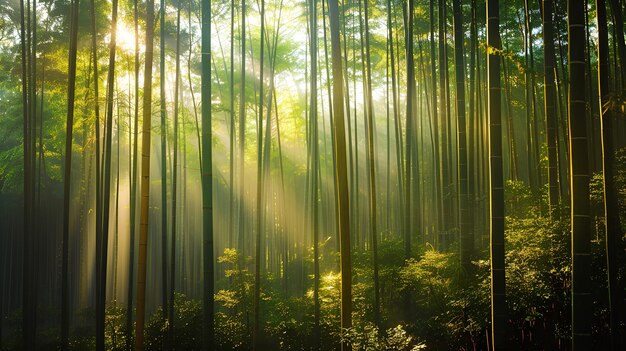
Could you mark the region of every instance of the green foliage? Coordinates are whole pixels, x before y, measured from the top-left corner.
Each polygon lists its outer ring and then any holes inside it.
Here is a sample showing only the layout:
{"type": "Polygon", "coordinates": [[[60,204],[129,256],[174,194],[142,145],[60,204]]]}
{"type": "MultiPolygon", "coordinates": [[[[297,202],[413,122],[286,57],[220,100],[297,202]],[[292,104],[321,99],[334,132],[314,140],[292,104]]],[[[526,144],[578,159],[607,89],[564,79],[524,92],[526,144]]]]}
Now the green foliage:
{"type": "MultiPolygon", "coordinates": [[[[620,222],[622,226],[622,232],[624,234],[621,241],[626,241],[626,148],[622,148],[616,152],[616,162],[615,183],[618,194],[618,199],[620,211],[620,222]]],[[[623,244],[622,247],[626,247],[623,244]]]]}
{"type": "Polygon", "coordinates": [[[427,348],[425,343],[419,342],[408,334],[401,325],[388,329],[382,332],[376,327],[370,323],[361,326],[348,329],[343,335],[344,340],[348,341],[354,351],[375,351],[379,350],[415,351],[424,350],[427,348]]]}
{"type": "Polygon", "coordinates": [[[126,326],[126,308],[109,306],[106,310],[105,321],[105,348],[108,350],[125,350],[127,333],[126,326]]]}
{"type": "Polygon", "coordinates": [[[21,145],[9,149],[0,153],[0,191],[5,192],[16,192],[22,188],[23,184],[23,167],[22,163],[23,155],[23,148],[21,145]]]}
{"type": "MultiPolygon", "coordinates": [[[[563,287],[568,286],[570,277],[569,257],[568,250],[569,229],[568,222],[560,221],[550,221],[545,218],[508,218],[505,235],[507,248],[506,259],[507,298],[512,320],[521,329],[532,326],[552,312],[555,304],[565,307],[568,293],[563,287]]],[[[566,328],[567,323],[555,320],[550,323],[558,323],[559,327],[566,328]]]]}
{"type": "Polygon", "coordinates": [[[228,286],[223,288],[221,285],[216,289],[215,300],[218,307],[216,314],[216,330],[218,345],[224,349],[230,349],[243,347],[250,344],[247,336],[251,331],[250,326],[252,306],[252,293],[254,278],[247,268],[252,262],[251,258],[245,258],[235,249],[226,248],[223,255],[218,257],[218,264],[225,266],[225,276],[228,280],[228,286]]]}
{"type": "Polygon", "coordinates": [[[429,307],[439,310],[445,308],[446,301],[448,301],[448,295],[451,291],[452,283],[452,278],[457,267],[455,255],[451,253],[438,252],[432,248],[428,248],[420,259],[409,259],[406,263],[405,267],[401,270],[400,275],[402,282],[411,289],[416,296],[427,298],[429,307]]]}
{"type": "Polygon", "coordinates": [[[172,344],[167,344],[171,341],[168,338],[169,322],[163,319],[163,312],[161,308],[157,309],[147,324],[145,332],[146,333],[145,344],[146,350],[161,350],[165,344],[167,349],[176,350],[196,350],[201,348],[202,344],[202,305],[200,301],[188,299],[184,294],[175,293],[174,312],[173,335],[172,344]]]}
{"type": "Polygon", "coordinates": [[[594,173],[591,178],[589,186],[590,190],[590,200],[592,208],[598,208],[604,206],[604,176],[600,173],[594,173]]]}
{"type": "Polygon", "coordinates": [[[506,180],[505,187],[505,191],[506,195],[505,200],[505,206],[507,215],[513,217],[519,218],[537,216],[540,210],[541,202],[540,194],[534,193],[532,191],[524,182],[517,180],[506,180]]]}
{"type": "Polygon", "coordinates": [[[456,300],[454,295],[459,287],[458,282],[459,270],[458,255],[438,251],[429,245],[418,259],[408,259],[400,272],[400,279],[403,286],[410,291],[413,304],[412,311],[415,315],[424,316],[413,321],[411,330],[420,338],[431,344],[438,344],[449,339],[452,331],[448,326],[448,322],[458,312],[451,303],[456,300]]]}
{"type": "Polygon", "coordinates": [[[489,326],[490,314],[490,293],[489,260],[480,260],[473,262],[474,266],[473,276],[468,277],[455,292],[449,305],[451,310],[450,318],[446,324],[446,328],[450,329],[450,339],[452,344],[459,345],[463,345],[467,348],[475,347],[483,344],[485,334],[489,326]]]}

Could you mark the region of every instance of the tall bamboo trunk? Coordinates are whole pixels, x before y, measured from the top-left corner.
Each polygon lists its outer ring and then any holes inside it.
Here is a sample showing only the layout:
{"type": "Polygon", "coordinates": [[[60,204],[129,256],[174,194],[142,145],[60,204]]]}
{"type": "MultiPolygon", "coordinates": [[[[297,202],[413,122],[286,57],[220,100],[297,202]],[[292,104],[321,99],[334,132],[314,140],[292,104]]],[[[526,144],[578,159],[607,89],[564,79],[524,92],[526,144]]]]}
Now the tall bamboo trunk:
{"type": "MultiPolygon", "coordinates": [[[[362,85],[362,89],[364,93],[363,98],[363,120],[364,129],[366,129],[368,111],[369,107],[367,103],[365,95],[367,90],[366,73],[365,41],[363,36],[364,32],[363,19],[363,0],[358,0],[359,42],[361,65],[360,65],[362,77],[361,81],[362,85]]],[[[368,228],[364,224],[368,217],[361,216],[361,201],[357,201],[357,214],[356,212],[357,225],[355,233],[356,235],[356,247],[360,250],[365,250],[365,240],[368,228]]],[[[357,199],[360,198],[361,190],[357,182],[357,199]]],[[[355,131],[358,127],[358,121],[355,110],[355,131]]],[[[366,172],[366,182],[369,181],[369,173],[366,172]]],[[[357,179],[358,181],[359,167],[357,162],[357,179]]],[[[365,130],[366,135],[364,137],[367,141],[367,130],[365,130]]],[[[358,146],[358,136],[355,141],[358,146]]],[[[366,163],[367,161],[367,150],[366,152],[366,163]]]]}
{"type": "Polygon", "coordinates": [[[464,36],[461,5],[459,0],[453,0],[454,26],[455,54],[456,86],[456,100],[457,122],[458,148],[457,156],[458,158],[458,180],[459,194],[458,205],[460,217],[460,257],[463,268],[467,271],[471,268],[471,260],[473,248],[473,234],[469,209],[468,181],[467,146],[467,131],[465,111],[465,68],[464,63],[463,40],[464,36]]]}
{"type": "Polygon", "coordinates": [[[318,48],[317,5],[317,0],[311,0],[308,4],[308,15],[310,34],[309,40],[310,70],[311,74],[310,85],[309,108],[310,137],[311,143],[310,147],[312,160],[311,177],[312,184],[311,201],[312,214],[311,223],[313,247],[314,275],[314,286],[313,290],[314,308],[314,350],[320,350],[321,342],[320,311],[319,291],[320,281],[319,252],[319,171],[320,166],[319,157],[319,146],[317,100],[318,48]]]}
{"type": "MultiPolygon", "coordinates": [[[[519,178],[518,173],[517,154],[516,150],[514,121],[513,119],[512,88],[509,79],[504,79],[504,89],[506,105],[506,122],[508,146],[509,179],[516,181],[519,178]]],[[[510,77],[510,69],[507,61],[502,57],[502,72],[504,77],[510,77]]],[[[507,44],[504,50],[509,51],[507,44]]]]}
{"type": "MultiPolygon", "coordinates": [[[[113,306],[117,308],[117,279],[118,257],[119,235],[119,200],[120,166],[120,124],[120,102],[117,104],[116,135],[117,133],[116,147],[116,180],[115,187],[116,185],[115,194],[115,230],[113,246],[112,263],[113,284],[112,291],[112,296],[113,306]]],[[[122,100],[118,89],[116,93],[119,102],[122,100]]]]}
{"type": "Polygon", "coordinates": [[[246,31],[246,0],[241,0],[241,75],[239,99],[239,213],[239,248],[243,257],[246,256],[245,229],[245,222],[244,212],[245,208],[244,204],[245,194],[245,174],[244,170],[245,158],[245,144],[246,102],[245,90],[246,80],[246,47],[245,43],[246,31]]]}
{"type": "MultiPolygon", "coordinates": [[[[140,227],[138,267],[137,286],[137,317],[135,337],[135,349],[138,351],[143,351],[144,345],[145,303],[147,259],[148,228],[149,220],[149,199],[150,177],[150,149],[151,143],[152,89],[153,45],[154,30],[153,26],[149,25],[146,28],[145,63],[143,109],[142,142],[141,188],[140,227]]],[[[147,0],[147,8],[146,23],[153,23],[154,19],[154,0],[147,0]]]]}
{"type": "Polygon", "coordinates": [[[169,291],[168,322],[170,347],[174,347],[174,316],[176,281],[176,257],[177,219],[178,165],[178,156],[179,142],[178,138],[179,130],[179,111],[180,67],[180,17],[181,7],[177,6],[177,13],[176,53],[174,100],[174,126],[173,131],[174,135],[173,146],[172,188],[172,215],[170,247],[170,282],[169,291]]]}
{"type": "Polygon", "coordinates": [[[202,108],[202,189],[203,229],[203,294],[204,349],[209,350],[214,349],[214,259],[213,224],[213,209],[212,200],[213,196],[212,155],[212,131],[211,76],[211,29],[210,25],[211,17],[211,0],[202,2],[202,33],[201,37],[202,57],[202,86],[201,90],[202,108]]]}
{"type": "MultiPolygon", "coordinates": [[[[167,192],[167,115],[165,86],[167,78],[165,72],[165,16],[166,4],[161,0],[160,15],[160,48],[159,52],[160,58],[160,114],[161,168],[161,281],[162,315],[163,320],[167,320],[169,308],[168,306],[167,269],[167,233],[168,229],[167,222],[168,215],[167,192]]],[[[163,338],[164,343],[167,338],[163,338]]]]}
{"type": "Polygon", "coordinates": [[[591,229],[590,214],[589,185],[589,172],[586,118],[585,85],[585,46],[584,3],[580,1],[568,0],[568,56],[570,84],[576,89],[569,89],[569,146],[571,201],[572,287],[572,350],[587,350],[592,347],[591,330],[591,323],[593,318],[590,279],[591,258],[590,253],[590,233],[591,229]]]}
{"type": "Polygon", "coordinates": [[[235,29],[234,25],[235,21],[235,4],[234,0],[231,0],[231,13],[230,30],[231,34],[230,47],[230,68],[229,77],[230,91],[229,100],[230,116],[229,143],[229,208],[228,231],[228,245],[230,248],[234,248],[234,231],[235,221],[234,213],[235,209],[234,188],[235,188],[234,179],[235,164],[234,164],[236,152],[235,151],[235,140],[236,136],[235,127],[235,104],[234,81],[234,58],[235,36],[235,29]]]}
{"type": "Polygon", "coordinates": [[[435,184],[437,215],[437,222],[436,231],[438,232],[443,229],[443,189],[441,175],[441,151],[439,139],[440,133],[439,129],[440,123],[438,116],[437,87],[436,54],[434,34],[435,32],[435,20],[434,11],[435,5],[434,0],[430,0],[430,4],[429,8],[430,14],[430,54],[431,76],[431,93],[432,117],[434,132],[435,155],[434,156],[435,161],[434,165],[435,169],[435,184]]]}
{"type": "MultiPolygon", "coordinates": [[[[326,9],[327,0],[322,0],[322,7],[323,30],[324,52],[324,57],[326,72],[326,83],[328,102],[329,118],[331,125],[333,121],[332,106],[333,105],[332,98],[330,71],[328,52],[328,41],[326,21],[327,12],[326,9]]],[[[338,197],[334,180],[332,186],[333,199],[334,203],[333,210],[334,218],[333,222],[334,226],[332,227],[338,234],[338,209],[336,205],[338,197]]],[[[331,150],[332,162],[332,166],[327,168],[330,172],[329,177],[333,178],[335,173],[336,157],[335,153],[331,150]]],[[[331,147],[334,142],[335,136],[334,128],[330,127],[331,141],[331,147]]],[[[337,250],[339,241],[340,240],[336,240],[337,246],[337,250]]],[[[326,155],[326,142],[324,145],[326,155]]]]}
{"type": "Polygon", "coordinates": [[[476,53],[477,35],[476,12],[476,0],[471,0],[470,44],[469,83],[469,112],[467,124],[467,129],[468,179],[468,217],[470,222],[467,226],[472,234],[472,246],[474,246],[476,241],[474,236],[475,222],[474,217],[476,202],[477,187],[476,180],[478,172],[479,149],[476,145],[477,135],[479,127],[477,122],[478,118],[476,96],[477,98],[475,81],[476,73],[476,53]]]}
{"type": "Polygon", "coordinates": [[[501,106],[500,52],[501,46],[499,27],[499,0],[487,0],[487,42],[489,49],[487,58],[488,80],[488,114],[490,131],[489,136],[490,202],[490,246],[491,268],[491,315],[492,345],[495,350],[506,348],[506,336],[507,314],[506,309],[504,247],[504,195],[502,143],[501,106]]]}
{"type": "Polygon", "coordinates": [[[103,174],[104,178],[103,191],[102,235],[97,241],[100,247],[97,246],[96,257],[97,261],[96,270],[97,274],[96,283],[97,288],[96,295],[96,350],[105,350],[105,324],[106,302],[108,240],[109,236],[110,216],[111,178],[111,166],[112,132],[115,78],[116,42],[117,18],[118,0],[113,0],[112,5],[111,38],[109,45],[109,65],[107,79],[106,133],[105,131],[104,163],[103,174]]]}
{"type": "Polygon", "coordinates": [[[556,133],[557,125],[557,121],[555,98],[556,93],[555,86],[555,59],[553,29],[553,0],[543,0],[543,31],[544,53],[544,102],[548,159],[548,195],[550,214],[559,202],[557,145],[557,138],[556,133]]]}
{"type": "MultiPolygon", "coordinates": [[[[343,75],[339,26],[339,12],[337,0],[329,0],[329,7],[330,27],[333,79],[333,112],[334,118],[333,125],[336,137],[334,145],[334,150],[336,154],[336,184],[339,195],[338,205],[339,209],[340,264],[341,270],[341,326],[342,330],[352,327],[352,300],[351,283],[352,279],[350,249],[350,230],[349,195],[345,135],[344,108],[343,75]]],[[[342,351],[346,351],[351,348],[346,341],[342,341],[341,346],[342,351]]]]}
{"type": "Polygon", "coordinates": [[[72,0],[70,10],[70,43],[69,54],[68,85],[68,105],[66,124],[66,138],[65,151],[64,176],[63,228],[62,278],[61,309],[61,318],[62,322],[61,329],[61,348],[66,351],[69,346],[69,243],[70,199],[72,159],[73,122],[74,114],[76,71],[77,41],[79,4],[79,0],[72,0]]]}
{"type": "MultiPolygon", "coordinates": [[[[132,158],[132,178],[130,181],[130,218],[129,251],[128,282],[126,322],[126,349],[131,350],[133,331],[132,333],[133,317],[133,292],[135,257],[135,250],[136,216],[138,161],[138,140],[139,118],[139,46],[138,21],[137,0],[133,0],[133,7],[134,33],[135,34],[134,61],[134,116],[133,135],[132,158]]],[[[93,4],[94,0],[92,0],[92,9],[94,8],[93,4]]],[[[95,85],[97,88],[97,76],[95,85]]]]}
{"type": "Polygon", "coordinates": [[[528,0],[525,0],[525,16],[527,24],[529,58],[530,84],[530,102],[532,106],[529,135],[530,145],[531,146],[528,152],[528,158],[534,160],[534,169],[530,168],[527,171],[534,173],[535,182],[534,180],[535,187],[541,184],[541,169],[539,165],[540,153],[538,122],[539,113],[538,113],[535,78],[534,51],[530,12],[529,7],[528,0]]]}
{"type": "Polygon", "coordinates": [[[396,59],[394,47],[393,25],[392,18],[392,7],[391,0],[387,0],[387,20],[388,34],[389,62],[391,79],[392,91],[392,98],[394,125],[395,151],[396,157],[397,180],[398,188],[398,206],[394,208],[398,214],[399,220],[395,221],[400,223],[400,227],[396,230],[403,234],[403,227],[402,214],[404,210],[403,201],[403,174],[404,176],[403,165],[401,140],[401,131],[398,102],[396,59]]]}
{"type": "MultiPolygon", "coordinates": [[[[414,101],[415,103],[414,60],[413,40],[414,16],[414,0],[408,0],[406,5],[405,16],[406,29],[405,33],[406,53],[407,91],[406,106],[405,169],[405,185],[404,202],[405,208],[404,221],[404,253],[405,259],[411,258],[412,224],[412,194],[411,189],[412,181],[412,159],[413,123],[415,114],[414,101]]],[[[404,296],[405,318],[408,321],[411,317],[411,293],[407,290],[404,296]]]]}
{"type": "Polygon", "coordinates": [[[263,247],[262,249],[263,238],[265,231],[262,224],[264,211],[263,190],[264,186],[262,173],[263,153],[263,129],[264,75],[264,51],[265,45],[264,41],[265,29],[265,0],[261,0],[260,11],[261,20],[260,33],[260,57],[259,80],[260,84],[259,93],[259,107],[257,146],[257,176],[256,215],[255,262],[254,271],[255,281],[254,285],[253,306],[254,312],[253,335],[253,350],[260,350],[261,344],[260,306],[261,278],[261,266],[265,263],[262,256],[263,247]]]}
{"type": "Polygon", "coordinates": [[[377,216],[377,202],[375,162],[374,137],[374,106],[372,96],[370,49],[369,18],[369,0],[364,0],[365,37],[366,61],[366,73],[365,77],[366,85],[366,94],[365,98],[367,107],[366,111],[367,115],[366,122],[367,144],[367,156],[369,176],[369,210],[371,238],[373,257],[374,302],[374,323],[379,327],[381,322],[380,311],[380,295],[379,280],[378,257],[378,239],[377,216]]]}
{"type": "Polygon", "coordinates": [[[623,309],[623,299],[618,292],[623,291],[623,283],[618,280],[617,272],[618,268],[618,258],[620,235],[620,221],[619,214],[618,191],[615,184],[615,148],[612,136],[614,125],[612,109],[604,109],[609,100],[609,50],[606,5],[605,0],[596,0],[596,10],[598,29],[598,79],[601,132],[603,169],[604,179],[604,193],[605,197],[604,208],[606,231],[607,276],[609,295],[609,302],[611,342],[612,350],[621,350],[624,346],[624,331],[622,326],[624,314],[623,309]]]}
{"type": "Polygon", "coordinates": [[[449,166],[451,154],[449,150],[451,138],[449,138],[451,127],[449,122],[450,118],[449,114],[448,93],[447,47],[446,28],[447,24],[446,7],[446,0],[438,0],[438,63],[439,69],[438,73],[439,79],[439,101],[438,119],[441,128],[440,143],[441,155],[439,164],[440,170],[441,200],[441,205],[440,220],[442,225],[438,236],[437,247],[442,248],[447,247],[447,234],[452,227],[454,222],[449,216],[452,215],[451,206],[451,198],[450,194],[451,188],[450,179],[451,179],[449,166]]]}
{"type": "Polygon", "coordinates": [[[407,25],[405,43],[406,41],[406,59],[407,81],[406,116],[405,173],[405,214],[404,251],[406,259],[410,258],[411,252],[411,243],[412,225],[411,227],[412,212],[411,205],[412,201],[411,190],[412,168],[411,163],[413,158],[412,153],[413,127],[414,115],[415,111],[414,107],[415,95],[414,70],[413,30],[414,18],[413,20],[414,1],[410,0],[407,2],[406,19],[407,25]]]}

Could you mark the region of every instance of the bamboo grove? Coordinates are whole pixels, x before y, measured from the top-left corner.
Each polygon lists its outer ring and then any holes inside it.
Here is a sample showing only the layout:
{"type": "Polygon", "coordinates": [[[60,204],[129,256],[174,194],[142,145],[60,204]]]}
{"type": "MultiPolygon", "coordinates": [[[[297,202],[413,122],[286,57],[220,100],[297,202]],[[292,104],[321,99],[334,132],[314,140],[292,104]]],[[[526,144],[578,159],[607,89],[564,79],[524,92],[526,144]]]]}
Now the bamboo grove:
{"type": "Polygon", "coordinates": [[[623,0],[203,0],[7,0],[0,5],[0,350],[423,350],[623,350],[626,346],[626,49],[623,0]]]}

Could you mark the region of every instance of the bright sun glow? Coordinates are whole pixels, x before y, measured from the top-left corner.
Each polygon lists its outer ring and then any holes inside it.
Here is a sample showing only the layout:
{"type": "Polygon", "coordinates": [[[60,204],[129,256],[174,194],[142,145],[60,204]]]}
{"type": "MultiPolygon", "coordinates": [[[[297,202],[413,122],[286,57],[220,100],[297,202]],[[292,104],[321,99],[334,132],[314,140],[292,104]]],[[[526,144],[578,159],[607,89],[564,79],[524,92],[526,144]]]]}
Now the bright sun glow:
{"type": "MultiPolygon", "coordinates": [[[[125,23],[120,21],[117,25],[116,38],[116,46],[124,51],[134,51],[135,47],[135,37],[134,28],[128,27],[125,23]]],[[[139,50],[143,52],[141,43],[140,41],[139,50]]]]}

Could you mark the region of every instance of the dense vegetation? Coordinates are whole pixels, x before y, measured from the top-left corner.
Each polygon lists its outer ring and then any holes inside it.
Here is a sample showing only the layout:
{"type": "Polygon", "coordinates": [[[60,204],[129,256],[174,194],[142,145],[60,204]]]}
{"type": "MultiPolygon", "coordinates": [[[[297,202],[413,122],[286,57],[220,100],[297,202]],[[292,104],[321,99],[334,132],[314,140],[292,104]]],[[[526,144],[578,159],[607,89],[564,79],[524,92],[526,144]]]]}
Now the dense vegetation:
{"type": "Polygon", "coordinates": [[[232,350],[503,350],[623,350],[626,346],[626,50],[623,0],[539,0],[428,0],[145,0],[8,0],[0,4],[0,350],[232,350]]]}

